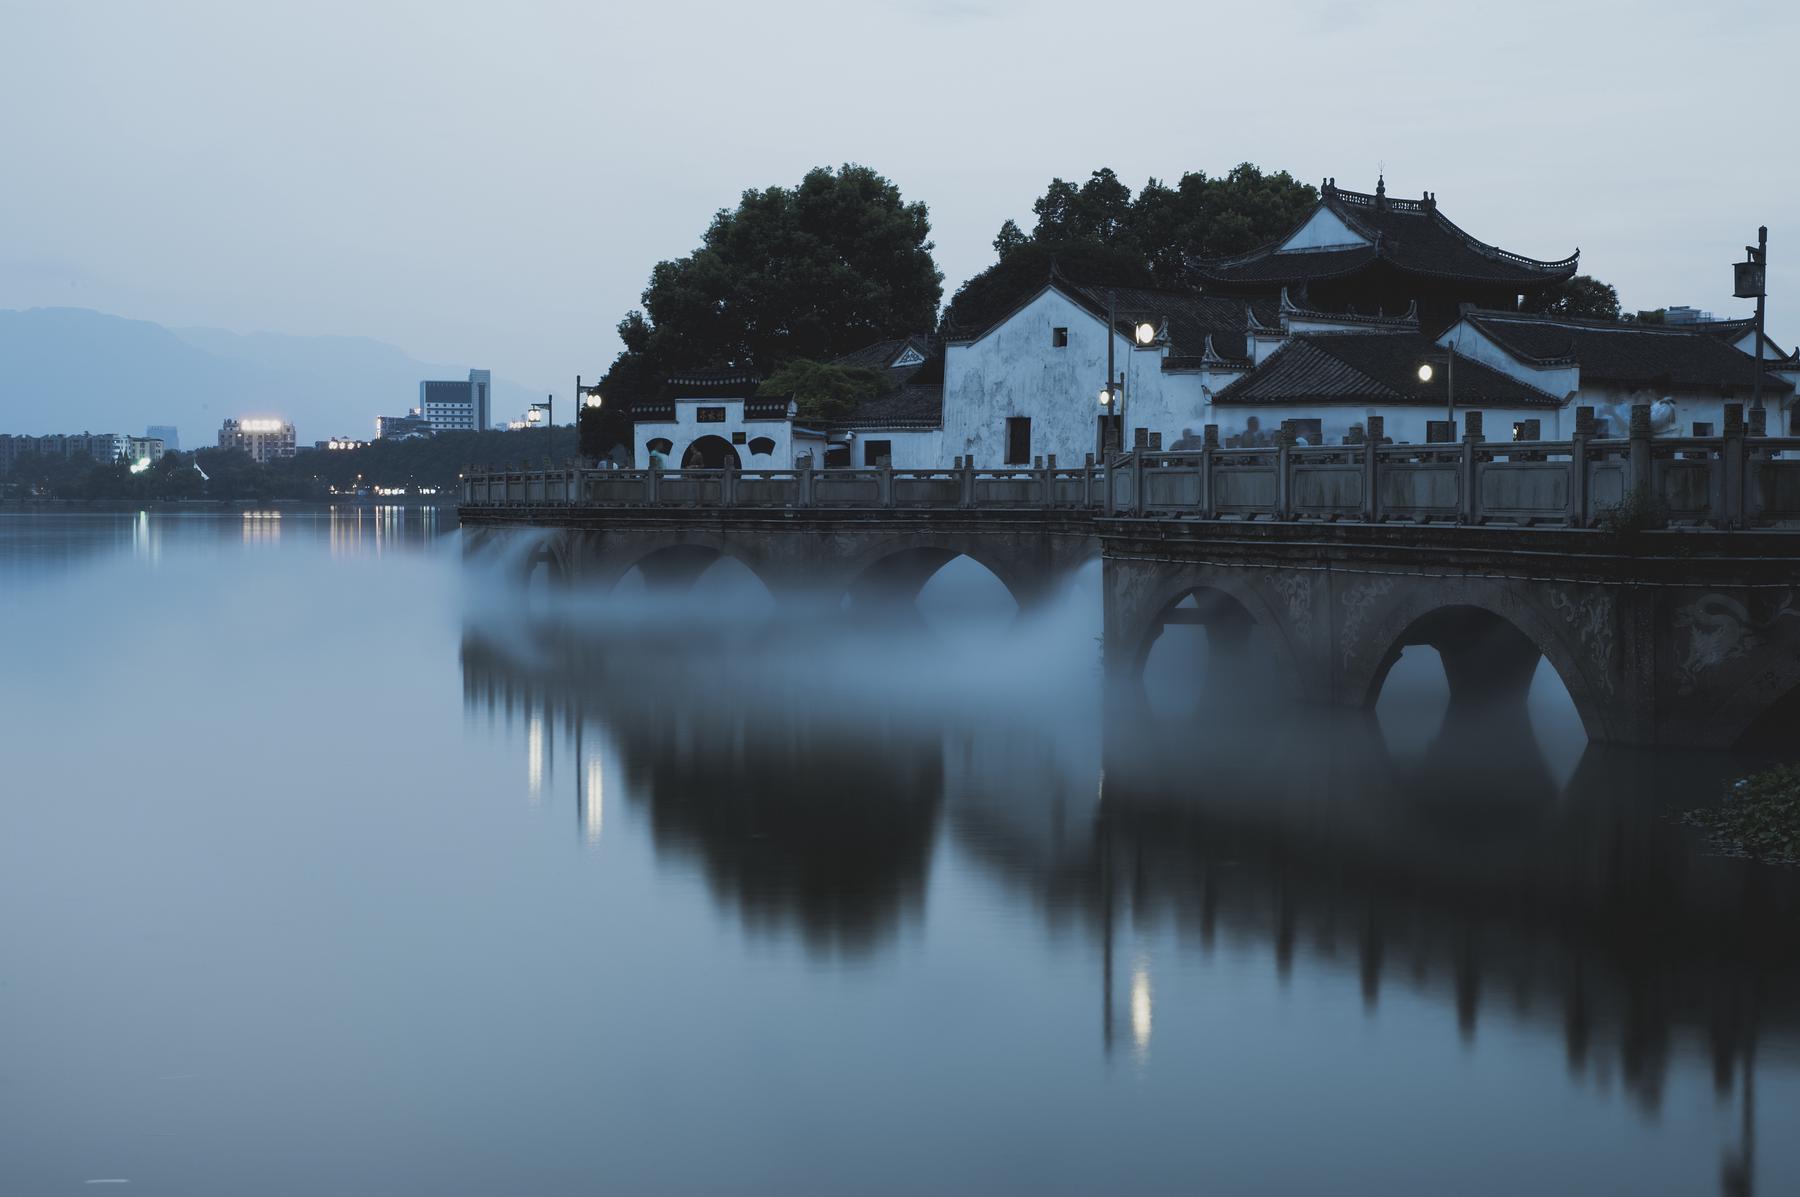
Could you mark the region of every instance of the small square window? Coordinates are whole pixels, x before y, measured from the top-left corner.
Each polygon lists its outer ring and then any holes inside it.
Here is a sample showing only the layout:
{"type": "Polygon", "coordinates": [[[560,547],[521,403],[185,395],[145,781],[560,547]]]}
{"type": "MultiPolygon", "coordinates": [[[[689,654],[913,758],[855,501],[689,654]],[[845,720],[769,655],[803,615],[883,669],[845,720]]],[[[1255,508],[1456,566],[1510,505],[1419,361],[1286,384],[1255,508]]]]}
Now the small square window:
{"type": "Polygon", "coordinates": [[[1056,348],[1064,348],[1068,346],[1068,327],[1054,327],[1052,330],[1052,345],[1056,348]]]}
{"type": "Polygon", "coordinates": [[[1696,437],[1710,437],[1714,435],[1713,424],[1710,422],[1694,422],[1692,435],[1696,437]]]}

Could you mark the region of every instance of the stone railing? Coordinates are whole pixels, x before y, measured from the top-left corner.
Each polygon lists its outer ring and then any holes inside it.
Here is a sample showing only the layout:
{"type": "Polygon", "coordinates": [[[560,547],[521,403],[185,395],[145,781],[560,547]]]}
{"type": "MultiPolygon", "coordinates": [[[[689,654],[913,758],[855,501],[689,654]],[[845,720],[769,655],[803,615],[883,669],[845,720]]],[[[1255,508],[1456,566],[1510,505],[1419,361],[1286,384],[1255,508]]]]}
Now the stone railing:
{"type": "Polygon", "coordinates": [[[467,473],[462,480],[462,504],[473,507],[559,505],[622,507],[722,507],[756,509],[974,509],[1007,510],[1055,508],[1098,511],[1104,506],[1106,470],[1089,459],[1079,468],[1058,468],[1053,457],[1029,467],[978,469],[960,457],[950,469],[910,470],[889,467],[742,471],[737,469],[639,470],[590,469],[570,466],[541,469],[504,469],[467,473]]]}
{"type": "Polygon", "coordinates": [[[1220,448],[1211,435],[1199,450],[1163,452],[1144,446],[1100,466],[1090,457],[1078,468],[1058,468],[1054,457],[1023,468],[981,469],[960,458],[948,469],[838,468],[759,471],[703,470],[500,469],[465,475],[461,503],[475,509],[522,507],[922,510],[1068,510],[1117,517],[1595,526],[1609,519],[1632,526],[1800,527],[1800,438],[1752,437],[1728,409],[1724,435],[1704,438],[1652,438],[1644,408],[1627,438],[1515,442],[1485,442],[1474,419],[1462,441],[1421,445],[1367,442],[1334,446],[1303,446],[1283,441],[1273,447],[1220,448]]]}

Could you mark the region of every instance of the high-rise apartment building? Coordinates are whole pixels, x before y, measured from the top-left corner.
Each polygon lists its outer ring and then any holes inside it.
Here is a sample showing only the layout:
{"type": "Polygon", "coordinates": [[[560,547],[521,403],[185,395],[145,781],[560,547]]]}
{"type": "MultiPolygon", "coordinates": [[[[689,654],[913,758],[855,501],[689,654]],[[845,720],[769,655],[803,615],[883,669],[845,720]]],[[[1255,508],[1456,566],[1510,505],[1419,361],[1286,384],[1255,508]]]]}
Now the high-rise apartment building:
{"type": "Polygon", "coordinates": [[[295,457],[296,439],[294,424],[277,418],[254,418],[238,419],[228,418],[223,422],[218,439],[219,448],[239,448],[245,450],[258,464],[266,464],[271,460],[295,457]]]}
{"type": "Polygon", "coordinates": [[[489,370],[471,370],[467,381],[420,381],[419,411],[434,432],[486,430],[490,425],[491,375],[489,370]]]}
{"type": "Polygon", "coordinates": [[[179,452],[180,448],[177,427],[165,425],[153,425],[148,427],[145,434],[147,438],[162,440],[164,452],[179,452]]]}

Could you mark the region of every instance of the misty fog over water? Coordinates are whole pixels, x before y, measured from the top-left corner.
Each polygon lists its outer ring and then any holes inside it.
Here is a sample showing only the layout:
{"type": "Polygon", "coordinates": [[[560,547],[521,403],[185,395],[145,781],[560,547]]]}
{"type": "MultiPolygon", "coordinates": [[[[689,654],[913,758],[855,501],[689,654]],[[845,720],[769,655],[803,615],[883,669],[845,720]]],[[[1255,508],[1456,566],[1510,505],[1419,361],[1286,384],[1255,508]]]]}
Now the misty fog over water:
{"type": "Polygon", "coordinates": [[[1046,610],[1020,616],[1000,582],[964,558],[946,565],[907,611],[863,611],[834,599],[782,610],[746,569],[724,560],[681,595],[631,575],[609,595],[520,578],[535,546],[525,533],[466,553],[452,512],[290,508],[275,512],[0,515],[0,742],[6,747],[0,843],[0,1192],[49,1193],[112,1180],[144,1193],[844,1192],[1781,1193],[1800,1181],[1800,874],[1711,855],[1677,819],[1756,763],[1727,755],[1626,752],[1588,745],[1555,672],[1540,664],[1527,709],[1454,711],[1430,650],[1408,649],[1371,716],[1295,706],[1255,648],[1214,652],[1200,626],[1172,626],[1151,653],[1141,695],[1102,687],[1098,563],[1046,610]]]}

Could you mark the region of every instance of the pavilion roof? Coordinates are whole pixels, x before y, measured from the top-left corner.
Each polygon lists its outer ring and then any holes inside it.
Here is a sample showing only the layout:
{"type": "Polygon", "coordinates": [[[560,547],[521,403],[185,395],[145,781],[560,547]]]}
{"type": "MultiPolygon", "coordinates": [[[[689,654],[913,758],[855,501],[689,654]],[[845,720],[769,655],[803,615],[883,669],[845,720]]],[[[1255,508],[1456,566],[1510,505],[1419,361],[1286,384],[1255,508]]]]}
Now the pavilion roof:
{"type": "Polygon", "coordinates": [[[1211,259],[1189,258],[1189,269],[1199,281],[1274,287],[1352,274],[1380,261],[1409,274],[1488,284],[1536,287],[1570,278],[1578,267],[1579,251],[1556,261],[1538,260],[1507,251],[1473,237],[1443,215],[1432,192],[1418,199],[1388,197],[1381,182],[1374,194],[1342,190],[1328,179],[1313,210],[1289,234],[1245,254],[1211,259]],[[1363,240],[1361,244],[1282,251],[1281,247],[1322,210],[1329,212],[1363,240]]]}

